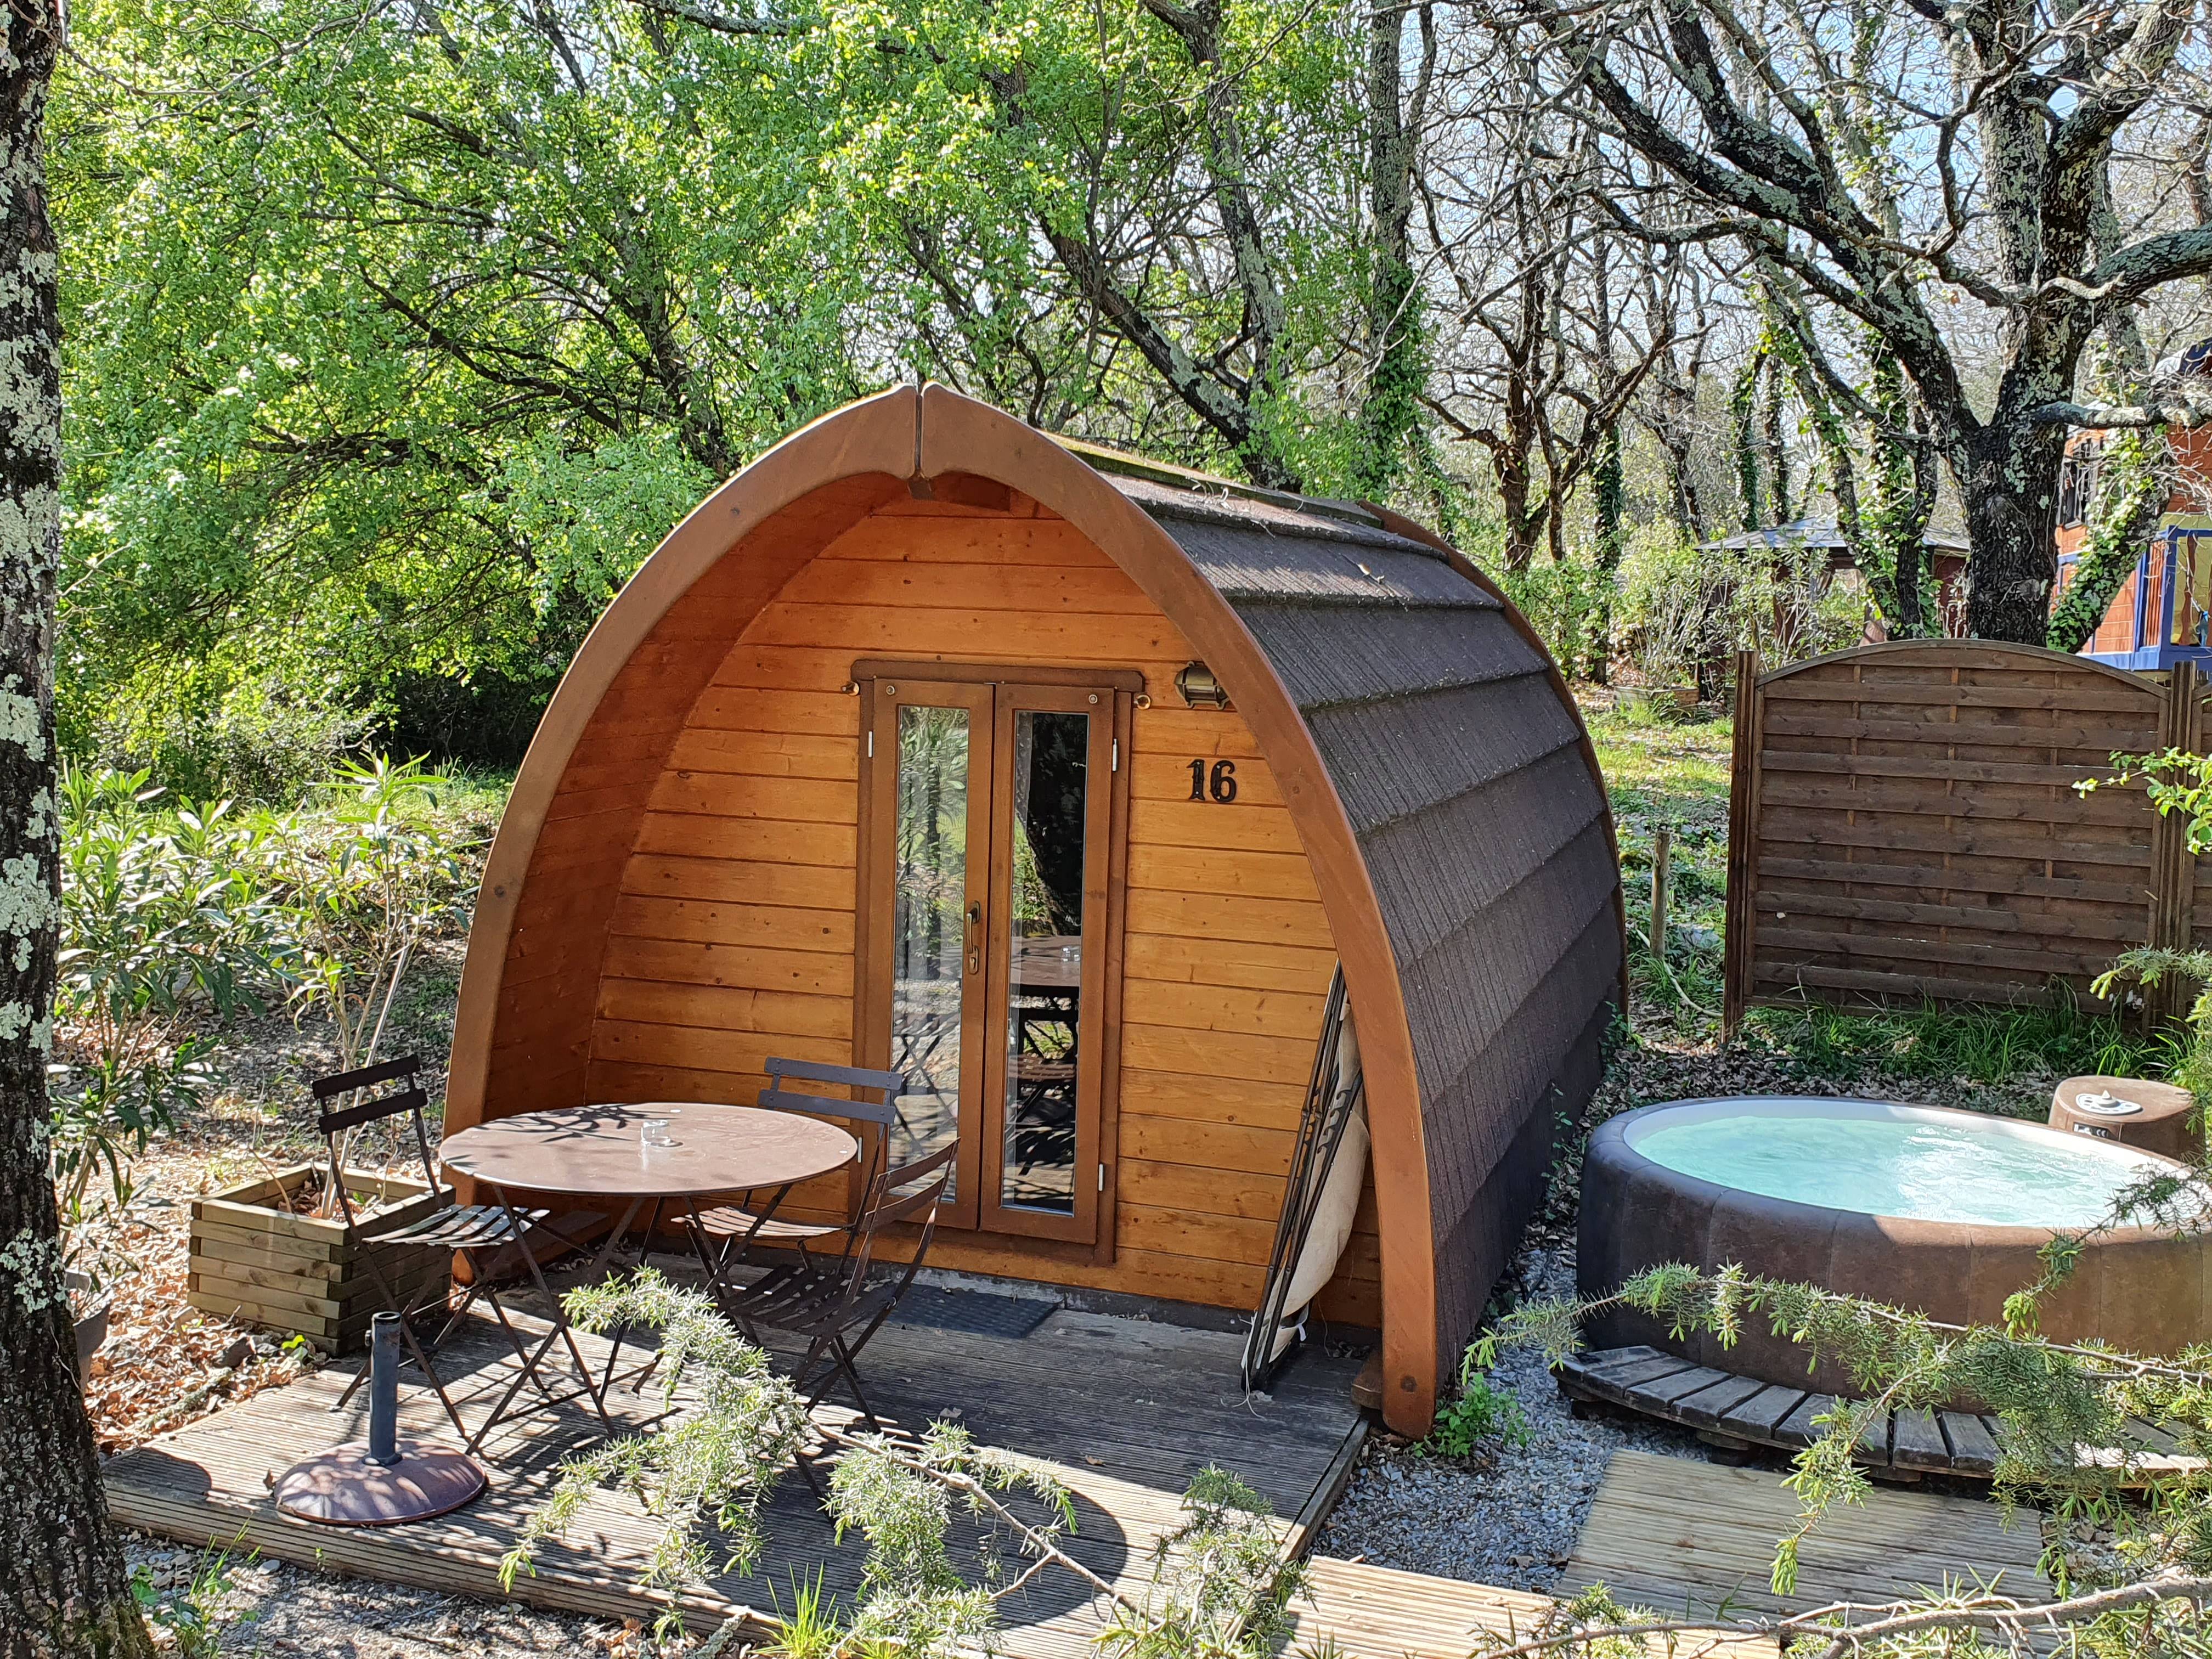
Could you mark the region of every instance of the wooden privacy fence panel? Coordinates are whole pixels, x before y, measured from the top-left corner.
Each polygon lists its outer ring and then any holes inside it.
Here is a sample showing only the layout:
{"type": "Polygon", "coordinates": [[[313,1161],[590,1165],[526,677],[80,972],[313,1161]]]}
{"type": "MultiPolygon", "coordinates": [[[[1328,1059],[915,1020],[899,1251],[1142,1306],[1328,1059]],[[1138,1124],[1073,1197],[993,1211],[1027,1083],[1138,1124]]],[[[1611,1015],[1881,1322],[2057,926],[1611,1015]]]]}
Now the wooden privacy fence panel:
{"type": "Polygon", "coordinates": [[[2205,721],[2201,681],[2187,664],[2167,684],[2041,648],[1984,641],[1923,641],[1863,647],[1762,674],[1753,653],[1738,656],[1723,1019],[1732,1030],[1748,1005],[1799,1001],[2016,1004],[2044,1001],[2059,980],[2081,994],[2122,950],[2153,943],[2185,948],[2197,938],[2196,888],[2205,878],[2187,850],[2184,820],[2156,816],[2138,786],[2079,794],[2076,781],[2109,775],[2111,755],[2201,745],[2205,721]]]}

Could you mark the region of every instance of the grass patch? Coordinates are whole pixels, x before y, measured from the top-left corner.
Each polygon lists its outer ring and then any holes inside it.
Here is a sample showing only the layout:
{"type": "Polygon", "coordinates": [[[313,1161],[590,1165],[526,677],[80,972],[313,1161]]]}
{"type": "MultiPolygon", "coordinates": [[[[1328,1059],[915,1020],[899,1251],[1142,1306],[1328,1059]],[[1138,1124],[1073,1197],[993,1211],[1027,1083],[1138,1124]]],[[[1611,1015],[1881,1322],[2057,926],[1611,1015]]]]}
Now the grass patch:
{"type": "Polygon", "coordinates": [[[1586,710],[1587,724],[1617,815],[1626,817],[1662,817],[1675,823],[1709,823],[1724,830],[1730,781],[1733,722],[1724,718],[1677,723],[1656,721],[1639,706],[1586,710]]]}
{"type": "Polygon", "coordinates": [[[2183,1058],[2182,1043],[2174,1035],[2144,1036],[2116,1015],[2085,1009],[2067,996],[2049,1007],[1841,1011],[1818,1006],[1749,1010],[1746,1023],[1751,1034],[1822,1073],[1832,1075],[1868,1071],[1910,1080],[1961,1079],[1975,1084],[2001,1085],[2027,1078],[2101,1073],[2161,1079],[2183,1058]]]}

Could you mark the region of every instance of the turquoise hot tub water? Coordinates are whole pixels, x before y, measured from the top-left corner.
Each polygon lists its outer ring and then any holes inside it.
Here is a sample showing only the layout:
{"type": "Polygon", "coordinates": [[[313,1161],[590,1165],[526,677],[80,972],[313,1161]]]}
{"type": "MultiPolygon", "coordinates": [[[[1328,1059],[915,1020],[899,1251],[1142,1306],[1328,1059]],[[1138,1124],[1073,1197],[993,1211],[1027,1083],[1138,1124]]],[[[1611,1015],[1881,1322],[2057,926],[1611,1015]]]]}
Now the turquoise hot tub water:
{"type": "Polygon", "coordinates": [[[2003,1120],[1965,1120],[1951,1115],[1856,1103],[1778,1102],[1743,1102],[1748,1110],[1665,1112],[1631,1137],[1637,1152],[1678,1173],[1772,1198],[1839,1210],[1936,1222],[2072,1229],[2091,1225],[2109,1215],[2118,1195],[2165,1164],[2112,1145],[2021,1130],[2003,1120]]]}

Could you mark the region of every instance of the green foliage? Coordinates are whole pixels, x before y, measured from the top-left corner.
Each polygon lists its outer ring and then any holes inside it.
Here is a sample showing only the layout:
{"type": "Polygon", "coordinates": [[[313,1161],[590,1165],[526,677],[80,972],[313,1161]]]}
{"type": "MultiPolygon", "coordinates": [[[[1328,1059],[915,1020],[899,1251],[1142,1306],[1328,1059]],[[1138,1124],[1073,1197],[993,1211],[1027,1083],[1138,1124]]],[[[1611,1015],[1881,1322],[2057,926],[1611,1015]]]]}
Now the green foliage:
{"type": "Polygon", "coordinates": [[[1042,1520],[1014,1525],[1022,1549],[1038,1553],[1075,1522],[1073,1493],[1042,1466],[973,1443],[964,1430],[939,1421],[930,1425],[918,1448],[905,1448],[883,1437],[856,1435],[847,1440],[830,1480],[830,1506],[841,1540],[849,1528],[860,1530],[870,1552],[863,1576],[864,1598],[847,1634],[852,1649],[951,1656],[986,1644],[996,1624],[996,1602],[1009,1589],[1003,1528],[1015,1517],[998,1495],[1024,1489],[1046,1507],[1042,1520]],[[957,1509],[985,1528],[978,1584],[969,1585],[953,1565],[945,1537],[957,1509]]]}
{"type": "MultiPolygon", "coordinates": [[[[228,1551],[244,1539],[242,1533],[229,1547],[219,1548],[211,1544],[198,1554],[186,1583],[167,1593],[154,1584],[152,1573],[143,1563],[134,1567],[128,1581],[131,1593],[161,1644],[186,1659],[211,1659],[223,1649],[225,1631],[237,1620],[227,1603],[234,1589],[228,1551]]],[[[258,1558],[258,1550],[249,1554],[248,1563],[258,1558]]]]}
{"type": "Polygon", "coordinates": [[[1516,1396],[1492,1387],[1485,1368],[1474,1364],[1472,1347],[1462,1361],[1456,1395],[1439,1409],[1434,1426],[1421,1449],[1442,1456],[1466,1458],[1493,1439],[1509,1446],[1526,1446],[1531,1436],[1524,1409],[1516,1396]]]}
{"type": "Polygon", "coordinates": [[[344,705],[335,688],[300,690],[276,673],[246,671],[236,680],[215,672],[161,678],[149,673],[133,678],[128,696],[61,711],[83,728],[70,733],[69,747],[106,767],[143,771],[181,799],[226,797],[242,801],[288,805],[360,747],[372,726],[368,714],[344,705]]]}
{"type": "Polygon", "coordinates": [[[1630,654],[1649,683],[1661,685],[1688,681],[1698,661],[1718,656],[1730,647],[1735,630],[1726,618],[1726,591],[1711,579],[1712,562],[1677,525],[1663,521],[1638,527],[1629,537],[1620,571],[1619,620],[1630,654]]]}
{"type": "Polygon", "coordinates": [[[1648,679],[1656,684],[1687,681],[1699,663],[1718,662],[1737,649],[1755,648],[1770,668],[1859,642],[1869,610],[1865,593],[1832,577],[1826,551],[1794,544],[1736,550],[1698,547],[1674,525],[1662,523],[1640,526],[1630,538],[1620,570],[1620,623],[1628,650],[1648,679]]]}
{"type": "Polygon", "coordinates": [[[1279,1650],[1295,1626],[1291,1606],[1306,1586],[1304,1564],[1285,1562],[1268,1503],[1242,1480],[1212,1465],[1194,1477],[1183,1501],[1184,1522],[1155,1546],[1152,1586],[1141,1601],[1119,1603],[1095,1640],[1109,1659],[1266,1659],[1279,1650]]]}
{"type": "Polygon", "coordinates": [[[428,937],[465,927],[475,877],[476,823],[488,805],[408,764],[375,758],[343,766],[292,812],[172,800],[147,775],[78,767],[64,771],[59,793],[63,916],[52,1082],[51,1156],[64,1222],[78,1255],[132,1200],[131,1159],[216,1086],[210,1027],[291,997],[300,1012],[318,1009],[332,1016],[344,1064],[363,1056],[391,1009],[410,955],[428,937]],[[104,1170],[108,1192],[96,1201],[93,1184],[104,1170]]]}
{"type": "Polygon", "coordinates": [[[96,1223],[116,1218],[134,1197],[130,1161],[213,1086],[206,1035],[191,1028],[206,1016],[223,1021],[282,989],[289,974],[287,916],[259,876],[270,846],[266,825],[241,820],[228,805],[167,805],[145,775],[70,769],[61,775],[62,939],[55,1008],[55,1060],[50,1069],[50,1152],[58,1200],[73,1258],[90,1270],[86,1248],[96,1223]],[[92,1183],[105,1171],[107,1194],[95,1201],[92,1183]]]}
{"type": "Polygon", "coordinates": [[[802,1579],[794,1572],[792,1577],[793,1606],[789,1613],[783,1611],[780,1595],[775,1598],[776,1614],[771,1640],[753,1650],[766,1659],[833,1659],[846,1635],[833,1598],[824,1593],[823,1571],[818,1568],[811,1579],[802,1579]]]}
{"type": "Polygon", "coordinates": [[[884,378],[852,368],[850,305],[864,279],[834,232],[811,212],[818,75],[794,74],[787,42],[677,26],[614,2],[535,12],[488,0],[349,15],[318,0],[245,8],[228,0],[104,0],[76,17],[83,58],[56,89],[71,431],[63,712],[77,748],[109,729],[149,758],[198,746],[188,725],[214,709],[242,721],[263,697],[297,704],[302,722],[372,707],[395,674],[492,672],[546,680],[566,660],[591,617],[682,514],[754,448],[884,378]]]}
{"type": "MultiPolygon", "coordinates": [[[[1589,1632],[1613,1629],[1651,1614],[1622,1605],[1606,1585],[1598,1582],[1580,1591],[1559,1607],[1545,1633],[1561,1632],[1589,1632]]],[[[1645,1659],[1647,1650],[1640,1638],[1616,1636],[1595,1636],[1566,1649],[1579,1659],[1645,1659]]]]}
{"type": "Polygon", "coordinates": [[[309,805],[285,818],[270,841],[276,851],[271,872],[288,897],[295,925],[299,968],[294,1001],[330,1019],[337,1042],[340,1070],[372,1063],[413,956],[430,938],[465,928],[473,896],[474,848],[456,838],[438,810],[447,781],[414,761],[398,763],[374,755],[363,763],[348,763],[314,788],[309,805]]]}
{"type": "Polygon", "coordinates": [[[759,1518],[806,1437],[806,1410],[788,1381],[775,1373],[763,1352],[735,1333],[703,1291],[678,1286],[648,1268],[632,1278],[574,1290],[563,1298],[570,1320],[586,1333],[635,1326],[661,1333],[660,1382],[666,1404],[687,1379],[699,1389],[698,1404],[653,1433],[617,1438],[564,1465],[559,1480],[501,1563],[502,1587],[528,1570],[543,1540],[564,1533],[590,1494],[601,1486],[620,1486],[641,1493],[662,1528],[641,1580],[648,1588],[681,1588],[720,1568],[749,1571],[764,1541],[759,1518]],[[725,1548],[719,1561],[702,1540],[700,1522],[711,1516],[725,1548]]]}
{"type": "MultiPolygon", "coordinates": [[[[2092,987],[2099,995],[2116,996],[2123,985],[2139,984],[2147,990],[2172,981],[2194,981],[2198,991],[2186,1014],[2189,1038],[2170,1068],[2171,1078],[2194,1094],[2199,1108],[2195,1127],[2204,1130],[2203,1107],[2212,1097],[2212,952],[2151,948],[2125,951],[2092,987]]],[[[2192,854],[2212,849],[2212,757],[2172,750],[2151,756],[2112,756],[2116,776],[2075,785],[2084,795],[2100,787],[2119,787],[2140,779],[2160,816],[2179,813],[2185,817],[2188,843],[2192,854]]]]}
{"type": "Polygon", "coordinates": [[[1839,1076],[1872,1070],[1894,1078],[2002,1085],[2033,1075],[2161,1075],[2182,1056],[2171,1037],[2146,1036],[2117,1014],[2086,1009],[2060,984],[2045,1006],[1844,1011],[1812,1003],[1801,1007],[1754,1009],[1747,1015],[1747,1028],[1767,1043],[1796,1057],[1817,1074],[1839,1076]]]}
{"type": "Polygon", "coordinates": [[[313,0],[89,0],[54,91],[54,192],[63,249],[69,456],[61,711],[68,751],[147,764],[167,784],[274,799],[367,733],[423,731],[410,706],[434,703],[457,752],[471,755],[468,700],[424,696],[426,684],[491,688],[480,714],[510,744],[514,702],[540,702],[605,600],[714,483],[808,419],[883,386],[934,375],[1038,423],[1211,465],[1264,469],[1347,494],[1402,459],[1421,373],[1418,306],[1380,368],[1370,409],[1344,398],[1376,272],[1360,201],[1366,19],[1335,9],[1289,27],[1261,0],[1219,8],[1219,54],[1200,62],[1163,15],[1133,5],[1085,13],[1036,0],[798,0],[755,32],[702,26],[682,6],[446,0],[396,9],[313,0]],[[1219,157],[1198,113],[1234,114],[1241,147],[1230,168],[1263,236],[1273,306],[1264,352],[1205,204],[1219,157]],[[1237,447],[1204,424],[1100,314],[1101,281],[1193,355],[1207,385],[1251,408],[1253,436],[1237,447]],[[1055,244],[1096,250],[1101,276],[1079,279],[1055,244]]]}
{"type": "Polygon", "coordinates": [[[2140,781],[2152,805],[2161,817],[2177,813],[2185,816],[2190,851],[2196,854],[2212,850],[2212,756],[2172,749],[2141,757],[2116,753],[2110,757],[2115,774],[2108,778],[2083,780],[2073,786],[2085,798],[2100,788],[2125,787],[2140,781]]]}
{"type": "Polygon", "coordinates": [[[715,1570],[750,1571],[764,1542],[760,1521],[781,1477],[797,1456],[836,1450],[826,1502],[839,1539],[856,1530],[868,1546],[859,1605],[845,1618],[815,1579],[793,1583],[795,1601],[769,1651],[796,1659],[854,1659],[879,1655],[945,1659],[991,1648],[1000,1601],[1051,1568],[1073,1573],[1110,1605],[1101,1650],[1122,1659],[1261,1659],[1289,1631],[1288,1603],[1304,1583],[1302,1569],[1285,1563],[1266,1502],[1237,1478],[1210,1467],[1194,1478],[1184,1501],[1185,1521],[1157,1550],[1150,1593],[1139,1601],[1096,1576],[1058,1546],[1076,1521],[1073,1495],[1048,1468],[975,1443],[962,1428],[933,1423],[918,1443],[811,1425],[804,1403],[758,1348],[738,1335],[703,1291],[675,1285],[649,1268],[631,1279],[572,1290],[563,1302],[579,1330],[641,1327],[661,1333],[660,1380],[665,1403],[689,1381],[697,1398],[654,1431],[618,1439],[568,1463],[501,1565],[502,1584],[528,1570],[543,1540],[565,1532],[592,1491],[615,1486],[638,1493],[663,1529],[644,1576],[647,1586],[678,1590],[715,1570]],[[967,1577],[954,1565],[946,1538],[956,1517],[978,1523],[981,1553],[967,1577]],[[702,1540],[710,1516],[727,1550],[719,1564],[702,1540]]]}
{"type": "Polygon", "coordinates": [[[1584,665],[1588,643],[1603,625],[1612,586],[1612,574],[1583,559],[1571,557],[1559,562],[1540,561],[1518,572],[1498,564],[1489,567],[1500,586],[1541,638],[1565,673],[1574,674],[1584,665]]]}

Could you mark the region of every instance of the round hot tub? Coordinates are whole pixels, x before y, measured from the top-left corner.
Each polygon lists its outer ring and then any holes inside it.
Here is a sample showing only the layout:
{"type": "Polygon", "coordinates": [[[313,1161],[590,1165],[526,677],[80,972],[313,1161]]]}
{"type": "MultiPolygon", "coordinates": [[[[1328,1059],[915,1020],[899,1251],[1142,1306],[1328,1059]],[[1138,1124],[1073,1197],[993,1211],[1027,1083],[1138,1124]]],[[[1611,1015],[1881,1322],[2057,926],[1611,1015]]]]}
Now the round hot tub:
{"type": "MultiPolygon", "coordinates": [[[[2182,1172],[2183,1164],[2116,1143],[1966,1111],[1849,1099],[1746,1097],[1661,1103],[1609,1121],[1593,1135],[1583,1168],[1578,1266],[1583,1294],[1601,1294],[1645,1267],[1676,1261],[1713,1271],[1734,1262],[1756,1276],[1806,1282],[1914,1310],[1948,1323],[2002,1325],[2004,1299],[2040,1276],[2038,1252],[2056,1233],[2081,1231],[2110,1213],[2115,1197],[2153,1171],[2182,1172]]],[[[2075,1276],[2044,1303],[2043,1330],[2060,1340],[2099,1339],[2130,1352],[2166,1354],[2205,1336],[2212,1305],[2212,1230],[2154,1225],[2116,1229],[2089,1240],[2075,1276]]],[[[1834,1389],[1846,1379],[1826,1365],[1808,1383],[1805,1352],[1754,1319],[1730,1349],[1701,1335],[1680,1340],[1640,1315],[1613,1313],[1592,1322],[1592,1346],[1644,1343],[1728,1370],[1777,1382],[1834,1389]]]]}

